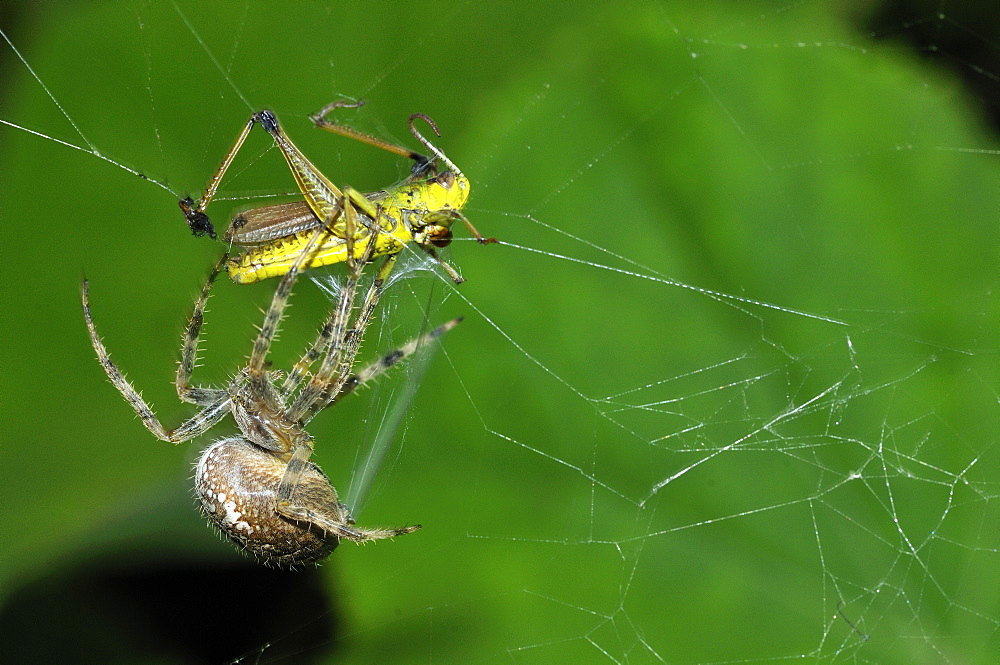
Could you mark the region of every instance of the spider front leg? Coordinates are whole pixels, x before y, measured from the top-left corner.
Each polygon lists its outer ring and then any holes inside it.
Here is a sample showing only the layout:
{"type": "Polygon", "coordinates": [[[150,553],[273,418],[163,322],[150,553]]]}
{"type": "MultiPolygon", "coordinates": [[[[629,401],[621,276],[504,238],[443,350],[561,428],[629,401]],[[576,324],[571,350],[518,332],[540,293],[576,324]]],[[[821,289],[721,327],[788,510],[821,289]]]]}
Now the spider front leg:
{"type": "Polygon", "coordinates": [[[459,324],[464,318],[459,317],[444,324],[425,334],[411,340],[402,346],[385,354],[380,358],[356,373],[349,376],[338,393],[332,396],[328,402],[317,404],[317,412],[328,406],[335,404],[342,398],[354,392],[357,388],[365,386],[369,382],[374,380],[415,353],[419,349],[430,343],[459,324]]]}
{"type": "Polygon", "coordinates": [[[299,394],[287,412],[288,421],[306,423],[323,409],[333,396],[339,393],[351,375],[350,370],[353,365],[362,337],[370,322],[385,283],[395,264],[398,255],[389,255],[385,260],[374,277],[359,314],[350,333],[346,329],[357,285],[358,275],[352,273],[341,292],[341,297],[332,317],[340,334],[334,333],[333,340],[342,340],[342,344],[334,344],[327,349],[326,356],[317,372],[299,394]]]}
{"type": "Polygon", "coordinates": [[[212,287],[216,278],[228,260],[228,256],[224,254],[213,269],[200,294],[186,328],[183,340],[181,356],[176,375],[175,384],[178,396],[184,402],[207,406],[228,395],[228,391],[221,389],[192,388],[189,383],[197,360],[197,353],[206,304],[212,287]]]}
{"type": "Polygon", "coordinates": [[[251,381],[263,380],[266,361],[270,346],[276,333],[292,290],[299,274],[305,268],[326,239],[332,234],[332,226],[343,214],[344,207],[350,205],[345,199],[341,199],[339,206],[325,222],[314,230],[311,237],[284,274],[275,292],[255,342],[247,369],[251,381]]]}
{"type": "MultiPolygon", "coordinates": [[[[180,443],[202,434],[221,420],[229,411],[229,396],[226,390],[201,390],[197,393],[188,390],[186,384],[194,364],[194,354],[192,350],[187,365],[183,359],[178,372],[178,379],[184,386],[178,385],[178,394],[183,393],[191,400],[205,407],[186,422],[171,430],[165,428],[137,390],[132,386],[112,360],[95,327],[89,304],[89,282],[85,279],[82,286],[82,307],[92,345],[109,379],[135,411],[149,431],[159,439],[174,443],[180,443]]],[[[189,329],[195,327],[194,338],[197,339],[197,331],[200,327],[200,318],[212,279],[221,266],[220,262],[197,302],[189,329]]]]}
{"type": "Polygon", "coordinates": [[[281,387],[282,394],[288,396],[297,390],[305,379],[311,366],[323,353],[329,353],[334,340],[343,338],[349,319],[357,284],[364,266],[371,258],[374,248],[373,239],[369,235],[359,252],[354,243],[354,232],[357,222],[357,212],[353,205],[358,205],[365,214],[377,216],[378,212],[370,202],[350,187],[345,187],[345,199],[343,203],[345,226],[348,232],[346,236],[348,276],[347,281],[341,290],[337,302],[313,343],[289,373],[281,387]]]}
{"type": "MultiPolygon", "coordinates": [[[[387,353],[361,370],[347,377],[339,391],[326,402],[314,403],[313,412],[317,413],[327,407],[337,403],[341,399],[374,380],[411,356],[419,349],[430,343],[462,322],[463,317],[459,317],[441,325],[429,332],[412,339],[403,345],[387,353]]],[[[304,355],[293,371],[289,373],[281,387],[282,394],[286,397],[299,388],[306,377],[308,368],[319,356],[322,349],[329,347],[334,321],[329,319],[321,329],[317,339],[304,355]]]]}

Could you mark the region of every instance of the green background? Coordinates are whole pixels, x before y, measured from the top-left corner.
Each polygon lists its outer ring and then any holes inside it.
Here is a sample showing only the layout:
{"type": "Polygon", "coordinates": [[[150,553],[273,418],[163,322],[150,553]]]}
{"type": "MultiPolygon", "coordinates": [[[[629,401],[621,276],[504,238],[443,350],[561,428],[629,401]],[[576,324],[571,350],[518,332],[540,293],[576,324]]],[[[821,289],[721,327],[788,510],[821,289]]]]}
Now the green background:
{"type": "MultiPolygon", "coordinates": [[[[0,188],[5,250],[0,539],[0,633],[13,661],[223,662],[246,654],[248,662],[768,662],[792,657],[810,662],[993,663],[1000,652],[997,315],[999,157],[975,104],[950,75],[890,42],[870,41],[843,3],[436,3],[221,3],[62,3],[22,11],[6,31],[76,127],[8,49],[4,54],[0,118],[55,140],[0,125],[0,188]],[[365,131],[413,146],[404,121],[414,110],[432,115],[444,133],[439,144],[474,182],[468,216],[500,245],[479,248],[460,228],[449,256],[469,281],[458,288],[426,276],[398,284],[363,352],[368,358],[453,315],[467,316],[438,353],[313,421],[318,460],[367,526],[423,523],[421,533],[362,548],[344,544],[318,572],[265,572],[210,533],[192,507],[187,478],[202,441],[175,447],[153,440],[106,381],[86,338],[79,306],[79,280],[87,274],[96,322],[115,359],[169,424],[188,416],[170,386],[185,316],[221,245],[187,234],[175,198],[198,193],[252,110],[271,107],[303,150],[337,183],[373,190],[404,176],[408,165],[390,155],[311,129],[306,115],[342,95],[369,102],[345,120],[365,131]],[[358,489],[364,452],[408,405],[369,493],[358,489]],[[154,180],[145,180],[57,140],[87,147],[154,180]],[[245,645],[208,651],[195,645],[239,636],[245,645]]],[[[219,282],[208,314],[200,382],[223,383],[241,365],[273,283],[245,287],[219,282]]],[[[292,180],[264,135],[253,135],[213,214],[218,223],[252,197],[290,192],[292,180]]],[[[272,359],[285,368],[324,316],[325,295],[303,280],[272,359]]]]}

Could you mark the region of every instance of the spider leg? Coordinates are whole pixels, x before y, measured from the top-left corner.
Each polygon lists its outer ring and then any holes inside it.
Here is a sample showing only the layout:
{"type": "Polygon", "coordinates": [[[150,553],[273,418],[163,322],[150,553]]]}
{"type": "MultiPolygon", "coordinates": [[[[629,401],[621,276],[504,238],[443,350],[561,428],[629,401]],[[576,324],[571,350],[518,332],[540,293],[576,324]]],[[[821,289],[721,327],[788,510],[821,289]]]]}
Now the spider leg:
{"type": "Polygon", "coordinates": [[[310,368],[321,355],[328,352],[335,338],[343,336],[346,325],[345,318],[350,310],[350,303],[341,302],[349,295],[352,288],[356,289],[356,284],[347,283],[342,288],[337,300],[337,304],[333,307],[329,316],[320,329],[316,339],[299,361],[288,374],[281,387],[282,394],[287,397],[296,391],[307,377],[310,368]]]}
{"type": "Polygon", "coordinates": [[[334,322],[331,317],[322,326],[315,340],[288,374],[280,388],[282,396],[286,397],[293,393],[301,384],[307,375],[310,368],[329,345],[332,337],[334,322]]]}
{"type": "Polygon", "coordinates": [[[176,375],[175,384],[179,398],[185,402],[206,406],[215,403],[220,396],[228,396],[228,391],[224,389],[205,389],[190,386],[190,379],[197,360],[197,354],[200,332],[203,322],[205,307],[214,281],[229,257],[224,255],[213,269],[200,294],[188,323],[183,340],[181,358],[176,375]]]}
{"type": "Polygon", "coordinates": [[[402,346],[384,355],[360,371],[348,377],[339,391],[326,402],[315,405],[314,415],[328,406],[335,404],[343,397],[354,392],[358,388],[377,378],[413,354],[418,350],[458,325],[464,319],[460,317],[443,324],[431,331],[413,339],[402,346]]]}
{"type": "Polygon", "coordinates": [[[321,529],[329,535],[333,535],[340,539],[346,539],[361,544],[375,540],[392,538],[414,532],[420,529],[422,525],[414,525],[393,529],[376,529],[359,527],[329,519],[307,508],[278,503],[278,509],[279,513],[291,519],[308,522],[321,529]]]}
{"type": "Polygon", "coordinates": [[[264,368],[271,343],[276,333],[289,297],[299,273],[331,234],[334,223],[343,214],[344,206],[347,205],[346,199],[341,199],[333,216],[317,228],[306,245],[297,256],[294,262],[283,276],[275,292],[255,342],[247,368],[249,377],[252,382],[266,381],[264,368]]]}
{"type": "MultiPolygon", "coordinates": [[[[340,303],[340,299],[350,292],[350,288],[356,288],[356,284],[348,283],[340,290],[337,305],[333,309],[330,316],[321,328],[316,339],[285,379],[281,387],[282,394],[287,397],[299,389],[307,377],[309,369],[322,354],[328,352],[332,345],[335,335],[344,338],[346,326],[346,312],[349,308],[340,303]]],[[[382,366],[395,354],[399,355],[400,351],[394,351],[361,372],[350,376],[338,397],[351,391],[358,385],[362,384],[378,375],[377,366],[382,366]]],[[[403,353],[392,364],[411,354],[415,348],[415,339],[402,348],[403,353]]],[[[389,365],[385,365],[383,369],[388,369],[389,365]]]]}
{"type": "MultiPolygon", "coordinates": [[[[357,216],[350,199],[344,201],[344,216],[347,230],[346,241],[348,246],[347,261],[349,272],[347,281],[340,292],[337,302],[313,343],[286,378],[281,387],[281,392],[287,397],[300,387],[313,363],[324,353],[329,353],[334,340],[343,339],[357,289],[357,283],[364,265],[370,259],[374,245],[370,235],[359,256],[354,248],[354,232],[357,216]]],[[[354,191],[347,187],[345,191],[354,191]]]]}
{"type": "Polygon", "coordinates": [[[394,529],[369,529],[354,526],[347,508],[336,501],[336,509],[330,510],[330,506],[322,506],[322,511],[315,510],[310,506],[317,506],[309,491],[304,492],[300,502],[296,500],[296,492],[300,487],[300,482],[305,474],[313,448],[311,437],[303,432],[293,446],[294,451],[288,462],[277,490],[276,510],[283,516],[296,521],[307,522],[323,530],[326,534],[360,543],[373,540],[389,538],[414,532],[422,527],[415,525],[394,529]]]}
{"type": "Polygon", "coordinates": [[[389,255],[379,268],[367,293],[364,302],[351,330],[346,331],[359,275],[352,273],[342,291],[335,311],[337,328],[332,338],[334,343],[328,350],[319,370],[300,393],[286,413],[286,417],[292,422],[307,422],[318,404],[328,402],[331,395],[336,395],[347,381],[364,332],[370,323],[385,282],[394,266],[397,255],[389,255]],[[339,345],[336,340],[343,340],[339,345]]]}
{"type": "Polygon", "coordinates": [[[166,429],[160,422],[150,406],[145,402],[139,393],[128,381],[114,363],[96,330],[92,317],[89,304],[89,282],[84,279],[82,287],[82,306],[92,345],[109,379],[135,411],[149,431],[159,439],[174,443],[182,442],[198,436],[220,421],[229,411],[229,398],[227,393],[217,394],[213,400],[204,404],[204,408],[187,421],[172,430],[166,429]]]}

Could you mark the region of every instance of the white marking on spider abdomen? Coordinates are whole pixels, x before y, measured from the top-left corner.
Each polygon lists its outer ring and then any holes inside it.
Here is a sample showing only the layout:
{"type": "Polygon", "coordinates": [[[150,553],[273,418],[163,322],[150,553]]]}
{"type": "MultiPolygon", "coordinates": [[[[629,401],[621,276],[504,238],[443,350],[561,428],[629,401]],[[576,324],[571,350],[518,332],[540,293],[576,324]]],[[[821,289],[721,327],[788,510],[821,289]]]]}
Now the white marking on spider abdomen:
{"type": "Polygon", "coordinates": [[[240,531],[250,535],[254,530],[250,523],[243,519],[243,510],[237,504],[235,496],[231,498],[225,491],[221,491],[219,486],[221,480],[217,471],[218,454],[217,446],[213,445],[204,454],[197,464],[196,473],[196,485],[203,487],[200,498],[204,512],[214,520],[220,528],[230,531],[240,531]]]}
{"type": "Polygon", "coordinates": [[[252,528],[248,522],[240,519],[242,515],[236,508],[236,502],[231,500],[224,501],[225,494],[221,492],[218,496],[218,500],[220,504],[224,509],[226,514],[223,519],[224,524],[229,525],[233,528],[240,530],[244,530],[248,532],[252,532],[252,528]]]}

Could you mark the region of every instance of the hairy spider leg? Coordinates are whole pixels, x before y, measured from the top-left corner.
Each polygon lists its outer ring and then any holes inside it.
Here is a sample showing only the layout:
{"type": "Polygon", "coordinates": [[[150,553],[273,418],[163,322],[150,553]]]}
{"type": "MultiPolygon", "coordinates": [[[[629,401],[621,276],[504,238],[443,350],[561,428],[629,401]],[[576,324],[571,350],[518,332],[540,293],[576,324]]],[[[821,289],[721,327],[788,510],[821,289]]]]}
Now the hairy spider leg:
{"type": "Polygon", "coordinates": [[[171,430],[165,428],[153,411],[112,360],[95,327],[89,304],[89,283],[85,278],[82,285],[82,307],[92,345],[110,381],[132,407],[148,430],[159,439],[167,442],[178,443],[191,439],[203,433],[216,424],[230,411],[230,397],[226,390],[191,389],[188,385],[193,368],[204,310],[212,284],[225,262],[225,256],[213,270],[197,301],[186,331],[181,363],[177,373],[177,391],[182,400],[205,407],[188,420],[171,430]]]}
{"type": "Polygon", "coordinates": [[[464,318],[459,317],[439,326],[429,332],[415,338],[394,350],[387,353],[358,372],[349,376],[340,391],[325,404],[321,408],[335,404],[342,398],[352,393],[357,389],[363,387],[403,361],[423,347],[457,326],[464,318]]]}
{"type": "MultiPolygon", "coordinates": [[[[306,423],[322,410],[334,395],[340,392],[350,375],[350,371],[361,343],[361,339],[370,322],[385,283],[397,259],[397,255],[388,255],[373,278],[352,330],[335,339],[343,339],[343,345],[329,348],[317,372],[299,394],[288,411],[288,417],[294,422],[306,423]]],[[[354,285],[348,284],[351,291],[356,290],[356,279],[354,285]]],[[[353,303],[353,293],[349,296],[353,303]]],[[[347,324],[345,319],[341,325],[347,324]]]]}
{"type": "MultiPolygon", "coordinates": [[[[248,366],[249,374],[252,380],[264,380],[265,375],[264,368],[269,350],[291,293],[299,273],[322,245],[326,238],[333,234],[332,227],[342,215],[347,218],[346,226],[352,226],[355,215],[353,207],[342,198],[339,204],[325,223],[316,229],[309,241],[298,255],[288,271],[283,276],[274,294],[255,342],[248,366]]],[[[349,284],[353,283],[355,288],[344,288],[350,293],[343,293],[338,303],[348,297],[352,299],[364,263],[369,259],[373,244],[369,241],[365,247],[365,252],[360,263],[353,264],[349,263],[349,284]]],[[[350,317],[350,301],[345,307],[344,316],[350,317]]]]}
{"type": "Polygon", "coordinates": [[[312,365],[322,356],[327,357],[331,352],[335,340],[342,340],[345,336],[357,289],[360,273],[351,270],[326,321],[321,328],[316,339],[289,374],[282,386],[282,391],[287,395],[291,395],[301,387],[312,365]]]}
{"type": "MultiPolygon", "coordinates": [[[[203,388],[190,386],[190,380],[196,363],[201,329],[204,323],[205,308],[213,285],[216,278],[228,260],[228,256],[224,254],[213,269],[196,302],[183,337],[181,355],[175,379],[175,385],[179,399],[184,402],[205,406],[228,400],[229,394],[226,389],[203,388]]],[[[228,403],[219,405],[228,407],[228,403]]]]}

